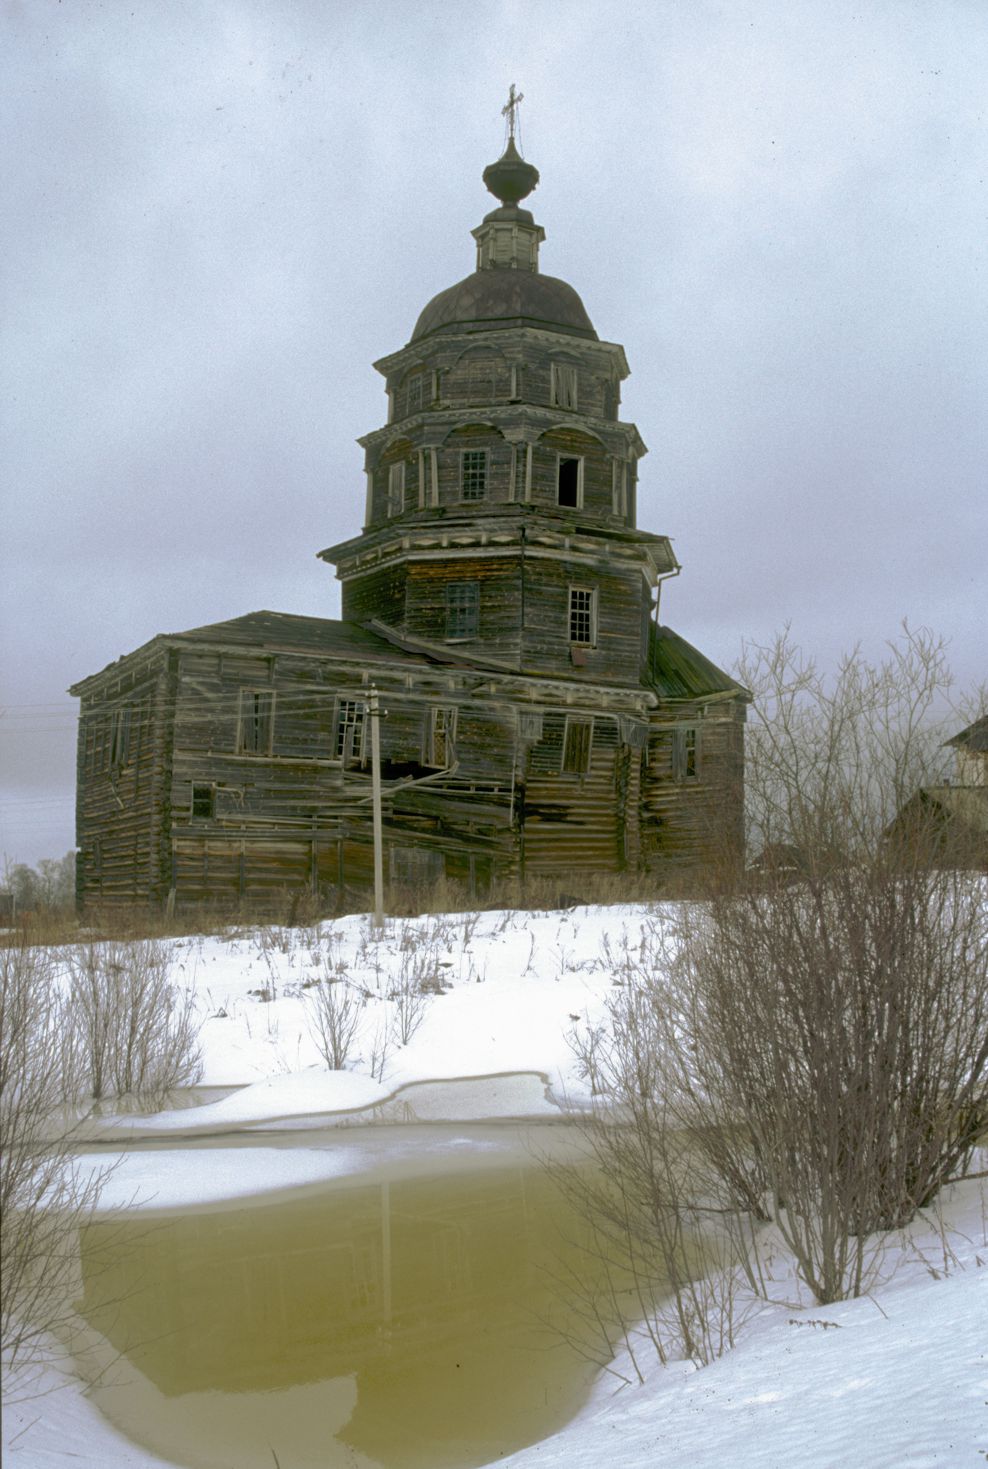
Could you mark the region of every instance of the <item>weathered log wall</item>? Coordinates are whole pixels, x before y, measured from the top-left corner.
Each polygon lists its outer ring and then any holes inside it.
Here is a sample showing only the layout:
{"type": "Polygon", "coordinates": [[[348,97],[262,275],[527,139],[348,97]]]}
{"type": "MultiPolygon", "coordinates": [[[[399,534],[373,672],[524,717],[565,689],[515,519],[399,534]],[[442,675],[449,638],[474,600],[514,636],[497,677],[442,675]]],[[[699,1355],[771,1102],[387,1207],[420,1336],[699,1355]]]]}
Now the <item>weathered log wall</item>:
{"type": "Polygon", "coordinates": [[[674,883],[703,869],[726,869],[737,863],[743,851],[743,704],[741,699],[710,704],[697,701],[657,711],[650,722],[647,757],[641,799],[641,834],[643,863],[648,872],[674,883]],[[676,731],[695,731],[697,771],[695,778],[676,766],[676,731]]]}

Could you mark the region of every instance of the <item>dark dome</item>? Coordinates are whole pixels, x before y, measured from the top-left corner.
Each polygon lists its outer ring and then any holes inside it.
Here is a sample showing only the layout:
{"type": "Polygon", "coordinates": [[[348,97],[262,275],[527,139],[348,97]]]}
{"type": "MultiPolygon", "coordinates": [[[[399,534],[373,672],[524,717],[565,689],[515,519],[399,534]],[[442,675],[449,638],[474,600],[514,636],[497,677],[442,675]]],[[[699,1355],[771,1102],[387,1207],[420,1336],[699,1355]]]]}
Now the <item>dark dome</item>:
{"type": "Polygon", "coordinates": [[[521,323],[597,340],[597,335],[577,292],[562,280],[526,270],[487,269],[478,271],[435,296],[420,314],[412,336],[413,341],[437,332],[464,329],[472,325],[484,329],[513,326],[521,323]]]}

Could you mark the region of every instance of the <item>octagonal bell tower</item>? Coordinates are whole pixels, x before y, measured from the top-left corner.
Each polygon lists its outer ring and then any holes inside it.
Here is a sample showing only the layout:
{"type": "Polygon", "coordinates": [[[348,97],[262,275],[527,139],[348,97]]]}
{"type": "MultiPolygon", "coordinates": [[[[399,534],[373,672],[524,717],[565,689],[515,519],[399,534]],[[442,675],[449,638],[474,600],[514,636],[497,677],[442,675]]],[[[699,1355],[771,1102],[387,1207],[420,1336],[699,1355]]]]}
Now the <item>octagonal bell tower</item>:
{"type": "Polygon", "coordinates": [[[391,638],[401,646],[449,659],[601,684],[638,685],[648,659],[648,622],[658,580],[678,569],[668,539],[636,529],[637,466],[646,449],[635,425],[619,420],[620,386],[629,371],[622,346],[600,340],[576,290],[539,269],[545,232],[522,203],[539,183],[539,172],[519,154],[512,131],[503,155],[484,170],[483,181],[499,203],[472,233],[476,244],[476,269],[427,303],[406,346],[374,364],[388,386],[389,421],[363,438],[367,481],[365,527],[359,536],[319,553],[336,567],[343,586],[343,617],[391,638]]]}

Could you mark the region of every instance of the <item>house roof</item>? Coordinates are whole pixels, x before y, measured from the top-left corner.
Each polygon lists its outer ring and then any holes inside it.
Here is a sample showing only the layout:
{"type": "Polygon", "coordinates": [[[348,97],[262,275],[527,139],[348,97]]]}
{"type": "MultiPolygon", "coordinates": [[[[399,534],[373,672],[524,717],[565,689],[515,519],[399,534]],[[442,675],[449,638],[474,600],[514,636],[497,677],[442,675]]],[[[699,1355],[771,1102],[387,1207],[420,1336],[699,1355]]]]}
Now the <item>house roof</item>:
{"type": "Polygon", "coordinates": [[[949,740],[945,741],[946,746],[963,749],[975,753],[988,753],[988,715],[981,717],[949,740]]]}
{"type": "Polygon", "coordinates": [[[738,682],[714,664],[671,628],[660,625],[651,625],[649,631],[649,653],[648,670],[645,681],[662,696],[669,699],[696,699],[718,694],[732,694],[747,697],[747,693],[738,682]]]}
{"type": "Polygon", "coordinates": [[[988,835],[988,786],[943,786],[923,788],[919,793],[920,800],[928,807],[932,806],[948,818],[963,825],[973,831],[988,835]]]}

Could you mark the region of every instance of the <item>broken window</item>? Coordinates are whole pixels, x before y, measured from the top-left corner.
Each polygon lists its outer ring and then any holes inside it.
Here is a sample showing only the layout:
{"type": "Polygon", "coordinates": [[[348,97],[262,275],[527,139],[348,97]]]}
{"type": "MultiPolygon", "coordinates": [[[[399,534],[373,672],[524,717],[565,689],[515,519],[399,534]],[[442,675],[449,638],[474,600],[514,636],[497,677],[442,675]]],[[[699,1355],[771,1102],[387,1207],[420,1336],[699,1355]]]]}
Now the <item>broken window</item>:
{"type": "Polygon", "coordinates": [[[192,818],[212,819],[215,813],[215,795],[214,786],[207,784],[192,784],[191,812],[192,818]]]}
{"type": "Polygon", "coordinates": [[[479,582],[454,582],[448,584],[446,590],[446,639],[475,636],[479,628],[479,582]]]}
{"type": "Polygon", "coordinates": [[[485,499],[487,483],[487,450],[466,450],[461,454],[461,498],[470,502],[485,499]]]}
{"type": "Polygon", "coordinates": [[[593,589],[579,588],[571,588],[569,594],[569,640],[571,644],[594,647],[596,640],[596,593],[593,589]]]}
{"type": "Polygon", "coordinates": [[[565,725],[561,771],[565,774],[584,774],[589,768],[592,743],[593,718],[582,718],[567,716],[565,725]]]}
{"type": "Polygon", "coordinates": [[[685,726],[673,730],[673,778],[680,782],[695,781],[699,779],[699,730],[694,726],[685,726]]]}
{"type": "Polygon", "coordinates": [[[454,744],[456,725],[456,709],[449,707],[437,707],[430,711],[429,743],[426,763],[443,769],[453,764],[454,757],[454,744]]]}
{"type": "Polygon", "coordinates": [[[580,508],[582,504],[583,474],[583,458],[560,456],[557,463],[557,503],[561,506],[572,508],[580,508]]]}
{"type": "Polygon", "coordinates": [[[577,406],[577,388],[578,384],[577,367],[568,364],[551,363],[551,401],[554,406],[575,410],[577,406]]]}
{"type": "Polygon", "coordinates": [[[241,689],[240,694],[237,753],[251,755],[267,755],[271,753],[273,733],[274,693],[271,689],[261,690],[241,689]]]}
{"type": "Polygon", "coordinates": [[[337,708],[335,743],[335,755],[345,762],[362,760],[364,756],[364,736],[366,720],[366,707],[363,701],[348,699],[340,699],[337,708]]]}
{"type": "Polygon", "coordinates": [[[129,757],[131,714],[130,706],[122,706],[113,710],[111,714],[110,737],[110,763],[112,768],[117,769],[127,764],[129,757]]]}

